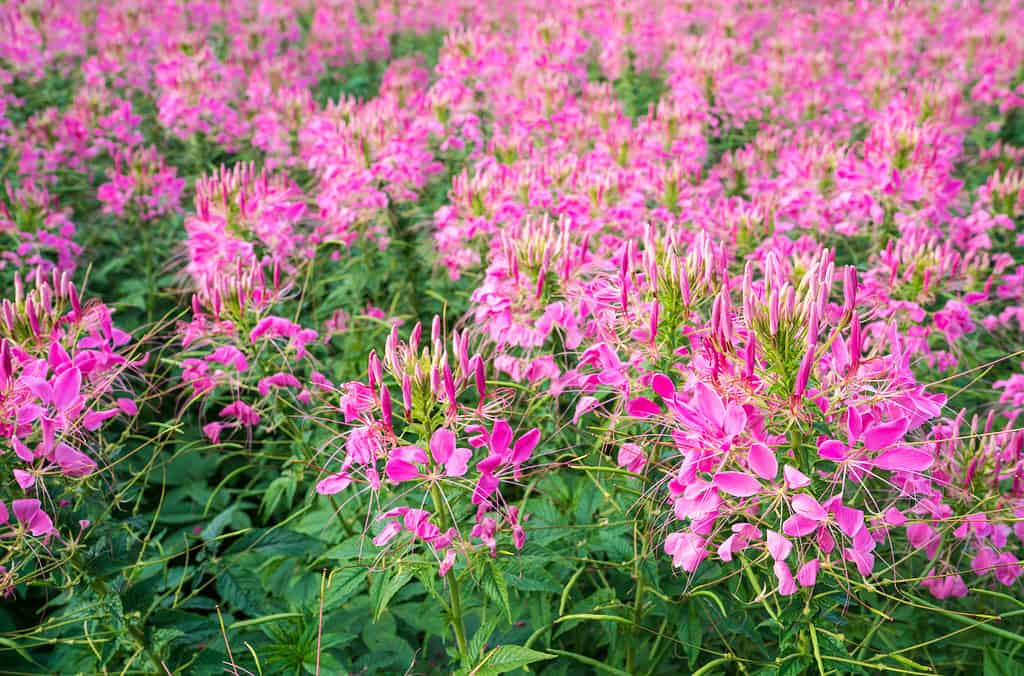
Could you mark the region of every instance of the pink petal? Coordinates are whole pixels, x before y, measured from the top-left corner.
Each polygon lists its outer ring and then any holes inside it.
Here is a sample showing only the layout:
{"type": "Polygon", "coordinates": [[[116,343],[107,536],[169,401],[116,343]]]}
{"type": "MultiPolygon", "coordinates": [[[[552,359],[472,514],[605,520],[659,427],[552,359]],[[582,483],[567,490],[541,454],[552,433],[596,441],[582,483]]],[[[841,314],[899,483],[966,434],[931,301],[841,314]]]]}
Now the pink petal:
{"type": "Polygon", "coordinates": [[[578,401],[573,418],[573,424],[578,424],[583,415],[597,407],[600,401],[596,398],[591,396],[584,396],[578,401]]]}
{"type": "Polygon", "coordinates": [[[413,464],[398,458],[392,458],[386,463],[385,472],[389,480],[398,483],[415,479],[421,475],[418,468],[413,464]]]}
{"type": "Polygon", "coordinates": [[[864,515],[862,511],[854,508],[838,505],[831,510],[835,516],[838,525],[841,531],[849,537],[852,537],[864,527],[864,515]]]}
{"type": "Polygon", "coordinates": [[[396,521],[389,521],[379,534],[373,538],[373,544],[379,547],[383,546],[396,536],[401,530],[401,524],[396,521]]]}
{"type": "Polygon", "coordinates": [[[450,548],[446,552],[439,567],[439,576],[444,577],[453,566],[456,560],[456,551],[450,548]]]}
{"type": "Polygon", "coordinates": [[[646,458],[644,452],[640,446],[634,443],[626,442],[620,448],[617,457],[617,464],[631,472],[638,473],[642,470],[646,463],[646,458]]]}
{"type": "Polygon", "coordinates": [[[860,574],[866,577],[872,574],[874,562],[874,556],[871,552],[858,550],[852,548],[848,548],[843,551],[846,559],[854,562],[860,574]]]}
{"type": "Polygon", "coordinates": [[[748,474],[740,472],[727,472],[718,472],[714,477],[713,485],[721,491],[737,497],[747,497],[756,494],[761,490],[761,486],[757,479],[748,474]]]}
{"type": "Polygon", "coordinates": [[[435,462],[442,464],[447,463],[449,458],[454,450],[456,442],[456,437],[453,432],[445,428],[440,428],[433,433],[430,440],[430,452],[435,462]]]}
{"type": "Polygon", "coordinates": [[[57,444],[54,453],[54,459],[66,475],[74,477],[82,477],[87,476],[95,471],[97,466],[95,462],[88,456],[71,447],[65,443],[62,442],[57,444]]]}
{"type": "Polygon", "coordinates": [[[501,456],[497,455],[489,455],[485,458],[476,464],[479,472],[486,475],[493,475],[496,469],[501,466],[503,460],[501,456]]]}
{"type": "Polygon", "coordinates": [[[676,532],[668,535],[664,544],[664,551],[673,557],[673,566],[680,567],[687,572],[693,573],[702,561],[708,554],[704,539],[693,533],[676,532]]]}
{"type": "Polygon", "coordinates": [[[745,429],[747,420],[746,414],[741,405],[730,403],[727,408],[723,424],[723,430],[728,436],[733,437],[739,434],[745,429]]]}
{"type": "Polygon", "coordinates": [[[24,470],[18,469],[14,469],[13,472],[14,477],[19,486],[24,490],[26,490],[34,485],[35,482],[35,478],[33,474],[24,470]]]}
{"type": "Polygon", "coordinates": [[[909,426],[909,421],[906,419],[899,419],[883,424],[874,425],[864,432],[864,442],[866,447],[870,450],[879,450],[895,443],[903,438],[909,426]]]}
{"type": "Polygon", "coordinates": [[[778,593],[782,596],[788,596],[794,594],[797,590],[797,586],[794,580],[791,572],[787,564],[782,561],[776,561],[773,568],[779,582],[778,589],[778,593]]]}
{"type": "Polygon", "coordinates": [[[133,416],[138,414],[138,408],[136,403],[133,399],[127,398],[118,398],[116,401],[117,406],[124,414],[133,416]]]}
{"type": "Polygon", "coordinates": [[[347,488],[351,483],[351,478],[346,472],[341,472],[327,477],[318,482],[316,486],[316,492],[322,495],[332,495],[340,492],[347,488]]]}
{"type": "Polygon", "coordinates": [[[724,424],[725,414],[725,407],[720,396],[708,386],[702,382],[698,382],[695,387],[695,394],[694,398],[697,409],[708,419],[719,425],[724,424]]]}
{"type": "Polygon", "coordinates": [[[819,522],[799,515],[793,515],[784,521],[782,528],[783,533],[791,537],[801,537],[815,531],[819,527],[819,522]]]}
{"type": "Polygon", "coordinates": [[[793,546],[790,541],[778,533],[770,529],[766,531],[767,547],[770,554],[775,561],[780,561],[786,559],[791,553],[793,546]]]}
{"type": "Polygon", "coordinates": [[[825,459],[840,462],[845,460],[848,448],[845,444],[837,440],[827,440],[820,445],[818,449],[819,456],[825,459]]]}
{"type": "Polygon", "coordinates": [[[652,377],[651,384],[652,390],[660,396],[664,398],[670,398],[674,396],[676,392],[675,385],[669,377],[661,373],[657,373],[652,377]]]}
{"type": "Polygon", "coordinates": [[[490,496],[496,491],[499,484],[499,480],[491,474],[481,472],[473,493],[471,501],[473,505],[479,505],[488,503],[490,496]]]}
{"type": "Polygon", "coordinates": [[[17,415],[17,420],[19,424],[27,424],[35,421],[42,415],[43,410],[40,406],[33,404],[28,404],[18,408],[17,415]]]}
{"type": "Polygon", "coordinates": [[[717,550],[719,557],[722,561],[731,562],[733,557],[733,553],[732,549],[733,545],[736,540],[736,535],[731,535],[724,540],[717,550]]]}
{"type": "Polygon", "coordinates": [[[775,478],[778,472],[778,462],[774,453],[765,444],[759,443],[755,443],[751,445],[748,455],[748,465],[756,474],[764,479],[771,480],[775,478]]]}
{"type": "Polygon", "coordinates": [[[35,458],[31,450],[22,442],[16,438],[12,438],[12,445],[17,456],[26,463],[33,463],[35,458]]]}
{"type": "Polygon", "coordinates": [[[512,430],[508,422],[504,420],[498,420],[493,427],[490,438],[490,448],[493,454],[503,456],[508,449],[512,439],[512,430]]]}
{"type": "Polygon", "coordinates": [[[643,418],[661,414],[661,408],[648,398],[642,397],[636,397],[627,402],[627,414],[632,417],[643,418]]]}
{"type": "Polygon", "coordinates": [[[426,451],[417,446],[411,445],[397,447],[391,451],[390,458],[397,459],[413,464],[423,465],[427,464],[429,460],[426,451]]]}
{"type": "Polygon", "coordinates": [[[898,526],[906,523],[907,519],[903,513],[898,509],[894,507],[890,507],[884,511],[884,520],[887,525],[898,526]]]}
{"type": "Polygon", "coordinates": [[[803,565],[797,572],[796,579],[802,587],[812,587],[816,584],[816,580],[820,565],[819,560],[815,557],[803,565]]]}
{"type": "Polygon", "coordinates": [[[31,376],[21,376],[20,381],[29,387],[29,388],[44,404],[48,404],[52,401],[53,395],[53,389],[49,382],[43,378],[31,376]]]}
{"type": "Polygon", "coordinates": [[[794,490],[804,487],[810,484],[810,479],[796,468],[788,464],[783,467],[783,472],[787,488],[794,490]]]}
{"type": "Polygon", "coordinates": [[[68,408],[78,397],[80,393],[82,378],[81,372],[78,368],[74,367],[63,372],[54,379],[53,386],[53,404],[57,409],[62,411],[68,408]]]}
{"type": "Polygon", "coordinates": [[[468,470],[468,463],[472,456],[472,451],[467,448],[456,448],[453,452],[446,464],[446,470],[445,474],[450,477],[457,477],[464,476],[468,470]]]}
{"type": "Polygon", "coordinates": [[[850,408],[848,412],[847,420],[848,442],[851,446],[861,437],[863,430],[863,419],[859,412],[854,408],[850,408]]]}
{"type": "Polygon", "coordinates": [[[12,510],[19,521],[27,527],[32,535],[39,536],[47,534],[53,531],[53,523],[49,516],[42,510],[40,501],[36,499],[21,499],[12,502],[12,510]]]}
{"type": "Polygon", "coordinates": [[[925,471],[934,463],[934,458],[930,453],[906,447],[902,447],[883,452],[873,460],[874,466],[880,469],[892,471],[925,471]]]}
{"type": "Polygon", "coordinates": [[[19,522],[26,523],[39,511],[41,504],[39,500],[35,499],[21,499],[12,501],[11,508],[19,522]]]}
{"type": "Polygon", "coordinates": [[[827,516],[827,512],[816,499],[811,496],[804,494],[797,494],[791,498],[791,505],[795,513],[806,518],[819,522],[825,520],[827,516]]]}
{"type": "Polygon", "coordinates": [[[512,455],[512,462],[515,464],[520,464],[526,461],[530,456],[538,444],[540,439],[540,432],[538,428],[533,428],[524,434],[515,442],[512,455]]]}
{"type": "Polygon", "coordinates": [[[83,427],[89,431],[96,431],[107,420],[114,417],[118,414],[118,409],[108,409],[106,410],[93,410],[88,412],[83,418],[83,427]]]}

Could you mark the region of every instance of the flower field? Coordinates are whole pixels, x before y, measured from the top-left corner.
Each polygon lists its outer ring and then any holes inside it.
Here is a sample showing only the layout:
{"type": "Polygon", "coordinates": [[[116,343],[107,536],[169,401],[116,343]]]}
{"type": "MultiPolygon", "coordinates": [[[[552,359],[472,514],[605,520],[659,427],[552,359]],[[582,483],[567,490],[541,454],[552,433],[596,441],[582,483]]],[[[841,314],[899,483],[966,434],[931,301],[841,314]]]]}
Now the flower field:
{"type": "Polygon", "coordinates": [[[1024,5],[1018,0],[827,2],[647,0],[6,0],[0,6],[0,674],[580,674],[645,675],[1024,674],[1024,5]]]}

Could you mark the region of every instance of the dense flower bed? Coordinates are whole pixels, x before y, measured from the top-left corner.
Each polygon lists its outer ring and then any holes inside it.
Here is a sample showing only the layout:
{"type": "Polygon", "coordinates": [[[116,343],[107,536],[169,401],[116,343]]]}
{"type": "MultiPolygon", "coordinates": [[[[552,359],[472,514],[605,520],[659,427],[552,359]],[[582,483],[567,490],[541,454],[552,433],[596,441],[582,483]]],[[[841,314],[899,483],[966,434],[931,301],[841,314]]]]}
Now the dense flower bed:
{"type": "Polygon", "coordinates": [[[546,673],[1017,673],[1024,636],[1024,427],[1024,146],[1024,9],[1018,2],[743,3],[660,0],[510,2],[16,0],[0,9],[0,475],[0,663],[19,673],[503,673],[528,668],[546,673]]]}

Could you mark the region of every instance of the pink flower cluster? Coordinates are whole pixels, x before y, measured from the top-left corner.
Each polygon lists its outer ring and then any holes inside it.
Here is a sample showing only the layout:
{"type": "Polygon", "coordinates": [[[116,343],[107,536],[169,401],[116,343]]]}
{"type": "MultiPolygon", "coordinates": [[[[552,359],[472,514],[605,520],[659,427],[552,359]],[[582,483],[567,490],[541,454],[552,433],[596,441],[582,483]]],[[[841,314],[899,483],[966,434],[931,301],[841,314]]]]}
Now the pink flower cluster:
{"type": "MultiPolygon", "coordinates": [[[[3,465],[14,482],[5,486],[4,498],[12,498],[11,506],[21,527],[2,545],[7,554],[19,552],[22,537],[59,537],[54,514],[65,502],[64,489],[96,473],[105,458],[105,444],[100,431],[112,417],[134,417],[139,411],[132,394],[130,373],[146,360],[133,358],[129,350],[130,336],[113,325],[110,311],[103,303],[81,303],[77,290],[64,274],[54,273],[48,279],[37,269],[27,290],[16,275],[13,299],[3,299],[0,303],[0,432],[13,452],[5,454],[3,465]]],[[[7,524],[7,511],[0,500],[0,523],[7,524]]]]}
{"type": "Polygon", "coordinates": [[[439,559],[439,573],[444,576],[459,557],[481,547],[496,557],[499,534],[510,531],[515,548],[524,547],[526,516],[502,497],[502,486],[515,485],[532,467],[528,464],[542,438],[537,427],[517,434],[507,419],[500,417],[502,392],[488,392],[485,361],[479,354],[469,355],[467,334],[454,331],[449,352],[443,337],[440,317],[434,319],[429,343],[422,345],[422,325],[416,324],[407,343],[400,340],[395,326],[386,344],[383,361],[372,351],[368,361],[368,382],[350,382],[339,387],[340,401],[330,407],[350,428],[330,454],[331,464],[340,455],[340,466],[318,482],[316,489],[321,495],[336,495],[356,484],[374,495],[370,504],[384,506],[374,520],[384,524],[372,542],[383,548],[404,532],[406,548],[421,540],[439,559]],[[410,500],[410,487],[422,491],[424,500],[430,500],[430,510],[398,504],[410,500]]]}

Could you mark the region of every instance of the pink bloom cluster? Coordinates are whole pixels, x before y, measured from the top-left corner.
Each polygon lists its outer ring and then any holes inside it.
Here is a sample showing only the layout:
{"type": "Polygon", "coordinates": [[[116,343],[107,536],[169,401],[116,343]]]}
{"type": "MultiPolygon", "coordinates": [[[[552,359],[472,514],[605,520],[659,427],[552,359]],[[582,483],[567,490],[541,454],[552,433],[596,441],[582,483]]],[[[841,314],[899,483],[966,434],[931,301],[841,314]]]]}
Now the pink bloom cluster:
{"type": "MultiPolygon", "coordinates": [[[[782,596],[815,586],[823,574],[848,587],[879,576],[898,580],[904,559],[927,566],[918,577],[935,597],[963,596],[970,580],[1010,586],[1021,576],[1024,451],[1016,424],[1024,407],[1024,373],[1000,376],[987,419],[956,411],[928,381],[973,365],[977,347],[1019,337],[1024,321],[1022,150],[995,138],[1004,121],[1024,108],[1024,15],[1013,1],[825,4],[573,0],[545,5],[521,1],[175,3],[143,2],[11,2],[0,9],[0,143],[10,181],[0,207],[1,265],[36,270],[37,289],[4,305],[5,429],[20,463],[13,477],[27,491],[51,476],[80,478],[97,467],[85,441],[107,417],[134,412],[130,397],[112,399],[127,337],[114,329],[104,305],[83,310],[64,277],[46,285],[39,273],[73,271],[81,253],[70,209],[56,202],[69,173],[93,185],[105,215],[147,222],[177,211],[186,186],[165,157],[205,168],[211,156],[260,157],[199,178],[185,228],[183,276],[193,297],[179,361],[188,394],[213,408],[204,433],[216,444],[226,429],[272,431],[282,418],[317,414],[344,427],[316,488],[322,495],[369,492],[377,546],[425,548],[447,573],[461,554],[496,551],[503,535],[522,548],[526,518],[507,499],[534,459],[541,433],[516,415],[512,394],[488,389],[488,378],[506,377],[537,392],[575,427],[599,416],[617,448],[610,459],[595,450],[585,462],[614,462],[651,495],[665,555],[690,574],[710,560],[763,565],[782,596]],[[469,296],[471,328],[446,333],[436,320],[426,341],[419,323],[404,342],[393,329],[382,357],[370,353],[366,378],[337,385],[316,370],[313,345],[345,330],[356,307],[319,307],[309,282],[323,257],[340,264],[367,242],[386,250],[411,220],[433,238],[440,268],[453,279],[480,279],[469,296]],[[392,35],[421,35],[447,32],[432,71],[419,56],[390,59],[374,98],[319,102],[312,92],[346,66],[390,58],[392,35]],[[41,104],[12,93],[66,80],[77,85],[66,101],[41,104]],[[416,204],[451,172],[446,203],[424,219],[416,204]],[[140,131],[145,115],[167,147],[151,148],[140,131]]],[[[12,501],[17,527],[40,536],[50,531],[48,504],[12,501]]]]}
{"type": "Polygon", "coordinates": [[[330,407],[350,428],[342,437],[340,447],[329,454],[332,462],[340,455],[340,466],[318,482],[316,491],[324,495],[338,494],[356,484],[375,494],[371,504],[385,506],[374,519],[385,523],[372,542],[382,548],[401,534],[407,534],[406,545],[421,541],[439,558],[439,573],[444,576],[459,557],[482,547],[495,557],[500,533],[510,532],[514,546],[520,550],[525,543],[524,514],[504,500],[501,488],[520,482],[541,439],[537,427],[517,434],[507,419],[500,417],[503,393],[487,391],[487,366],[481,354],[469,354],[468,335],[454,330],[448,353],[440,318],[434,318],[429,342],[422,345],[422,325],[416,324],[408,341],[401,341],[395,326],[385,346],[383,361],[374,351],[369,356],[367,382],[348,382],[339,388],[340,401],[330,407]],[[430,510],[398,504],[411,499],[409,485],[430,502],[430,510]]]}
{"type": "MultiPolygon", "coordinates": [[[[134,417],[139,411],[132,394],[129,372],[143,364],[144,359],[133,360],[129,350],[130,336],[113,325],[110,310],[100,302],[81,303],[77,290],[64,274],[54,272],[48,279],[37,269],[27,290],[19,276],[15,276],[14,297],[0,301],[0,435],[14,452],[5,454],[3,464],[10,481],[5,485],[4,498],[12,498],[12,509],[22,529],[15,528],[14,541],[3,539],[3,548],[7,553],[18,552],[22,536],[47,537],[57,535],[55,514],[64,498],[64,488],[96,473],[105,449],[100,433],[105,424],[114,417],[134,417]]],[[[0,522],[7,524],[7,511],[0,500],[0,522]]]]}

